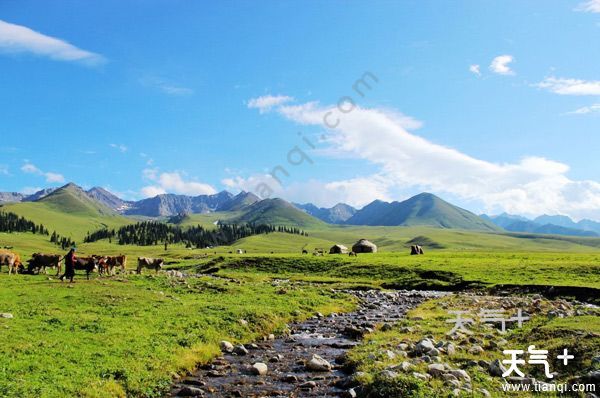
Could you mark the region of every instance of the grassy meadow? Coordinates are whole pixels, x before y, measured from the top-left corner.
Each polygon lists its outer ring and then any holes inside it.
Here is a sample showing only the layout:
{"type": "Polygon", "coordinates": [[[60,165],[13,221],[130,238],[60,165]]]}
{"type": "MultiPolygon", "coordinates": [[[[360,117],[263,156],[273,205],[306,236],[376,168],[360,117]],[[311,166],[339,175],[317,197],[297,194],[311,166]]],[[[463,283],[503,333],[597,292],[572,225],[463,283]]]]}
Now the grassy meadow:
{"type": "MultiPolygon", "coordinates": [[[[135,268],[137,256],[163,257],[166,267],[214,275],[179,280],[148,272],[142,275],[94,276],[87,282],[80,273],[71,287],[58,281],[51,275],[7,275],[5,267],[0,274],[0,313],[12,313],[13,319],[0,319],[0,355],[5,359],[0,367],[0,396],[39,397],[153,397],[160,396],[173,377],[214,356],[220,339],[247,342],[272,331],[281,331],[286,322],[320,312],[348,310],[354,305],[347,298],[331,292],[330,288],[354,286],[440,289],[485,288],[500,285],[527,285],[583,287],[600,289],[600,239],[555,236],[490,233],[422,227],[368,227],[317,225],[307,229],[308,236],[277,233],[247,237],[228,246],[205,249],[187,249],[181,245],[139,247],[102,241],[86,244],[81,242],[87,233],[103,227],[113,228],[132,223],[135,219],[92,211],[81,205],[70,213],[54,203],[37,202],[3,206],[6,210],[15,212],[77,241],[78,254],[127,254],[129,270],[135,268]],[[350,246],[360,238],[367,238],[378,245],[380,252],[375,254],[313,256],[301,254],[302,250],[327,249],[335,242],[350,246]],[[425,246],[425,256],[409,256],[408,247],[416,242],[425,246]],[[277,279],[289,279],[295,283],[284,289],[273,283],[277,279]],[[237,248],[247,252],[241,255],[235,254],[237,248]]],[[[33,252],[62,253],[59,247],[49,242],[49,237],[24,233],[0,233],[0,246],[12,246],[26,261],[33,252]]],[[[227,215],[214,213],[185,217],[180,226],[199,225],[210,227],[227,215]]],[[[570,328],[582,327],[579,323],[590,324],[589,320],[576,319],[570,328]]],[[[549,328],[559,325],[558,320],[544,326],[549,328]]]]}
{"type": "Polygon", "coordinates": [[[71,286],[43,276],[19,275],[15,277],[2,274],[0,278],[0,292],[1,312],[12,313],[13,319],[0,319],[0,355],[3,359],[0,369],[0,397],[61,397],[70,396],[93,397],[159,397],[169,386],[174,375],[193,369],[196,364],[209,359],[218,353],[218,342],[224,339],[234,342],[252,340],[271,332],[281,332],[286,322],[306,317],[318,311],[325,313],[348,310],[353,306],[345,297],[315,286],[281,288],[265,282],[235,282],[207,277],[181,281],[163,276],[146,275],[95,279],[90,281],[78,281],[71,286]]]}

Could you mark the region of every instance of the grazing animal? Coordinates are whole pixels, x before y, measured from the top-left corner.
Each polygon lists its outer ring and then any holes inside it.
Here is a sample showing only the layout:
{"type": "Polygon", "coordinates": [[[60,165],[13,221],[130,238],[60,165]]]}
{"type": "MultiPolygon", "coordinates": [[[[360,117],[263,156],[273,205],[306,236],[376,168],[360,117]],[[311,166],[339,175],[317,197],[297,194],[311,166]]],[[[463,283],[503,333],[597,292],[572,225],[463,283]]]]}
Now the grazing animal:
{"type": "Polygon", "coordinates": [[[52,254],[34,253],[31,258],[28,262],[28,272],[33,273],[38,273],[38,274],[42,271],[47,274],[47,268],[56,268],[57,272],[57,275],[59,275],[61,271],[61,256],[57,254],[52,254]]]}
{"type": "Polygon", "coordinates": [[[105,257],[93,255],[91,256],[96,260],[99,274],[101,275],[104,274],[109,274],[109,270],[108,257],[105,257]]]}
{"type": "Polygon", "coordinates": [[[354,252],[354,251],[350,251],[352,252],[349,252],[349,256],[352,256],[357,257],[357,253],[354,252]]]}
{"type": "Polygon", "coordinates": [[[14,271],[15,274],[17,274],[19,269],[22,265],[19,254],[10,251],[4,250],[0,250],[0,270],[2,265],[7,265],[8,269],[9,275],[14,271]]]}
{"type": "Polygon", "coordinates": [[[118,256],[107,256],[103,257],[103,262],[102,259],[99,263],[99,267],[101,265],[100,269],[104,272],[111,275],[115,275],[117,266],[119,267],[124,274],[126,267],[127,256],[123,255],[118,256]]]}
{"type": "Polygon", "coordinates": [[[421,246],[419,245],[412,245],[411,248],[411,255],[417,255],[424,254],[424,252],[421,246]]]}
{"type": "Polygon", "coordinates": [[[143,268],[153,269],[157,272],[161,269],[164,263],[164,260],[160,258],[156,258],[138,257],[138,265],[136,271],[140,275],[143,268]]]}
{"type": "Polygon", "coordinates": [[[305,254],[308,254],[308,251],[305,249],[303,249],[302,252],[303,256],[305,254]]]}
{"type": "Polygon", "coordinates": [[[74,266],[75,270],[82,270],[86,271],[86,277],[89,281],[89,277],[92,272],[98,271],[98,261],[97,257],[91,256],[89,257],[76,257],[74,266]]]}

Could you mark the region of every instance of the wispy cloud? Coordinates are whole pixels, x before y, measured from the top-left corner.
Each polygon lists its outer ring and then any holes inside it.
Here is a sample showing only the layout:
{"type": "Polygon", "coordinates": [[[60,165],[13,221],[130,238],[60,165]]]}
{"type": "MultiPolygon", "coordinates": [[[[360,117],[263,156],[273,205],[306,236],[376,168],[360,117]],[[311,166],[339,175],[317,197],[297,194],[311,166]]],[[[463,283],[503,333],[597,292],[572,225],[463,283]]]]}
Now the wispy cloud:
{"type": "Polygon", "coordinates": [[[585,96],[586,95],[600,95],[600,81],[587,81],[578,79],[549,77],[534,85],[539,88],[545,89],[556,94],[565,95],[585,96]]]}
{"type": "Polygon", "coordinates": [[[109,146],[120,151],[122,153],[124,153],[128,151],[128,147],[122,144],[120,144],[110,143],[109,146]]]}
{"type": "Polygon", "coordinates": [[[189,195],[196,195],[213,194],[217,192],[215,188],[208,184],[192,180],[185,180],[180,172],[161,172],[156,168],[152,169],[145,169],[143,172],[144,179],[151,182],[151,184],[142,188],[141,193],[144,197],[153,197],[160,194],[171,193],[189,195]]]}
{"type": "Polygon", "coordinates": [[[165,94],[173,96],[189,96],[194,94],[194,90],[188,87],[183,86],[179,84],[174,83],[166,79],[155,76],[145,76],[139,80],[141,85],[155,89],[165,94]]]}
{"type": "Polygon", "coordinates": [[[258,109],[260,113],[264,113],[268,111],[272,108],[279,105],[289,102],[293,100],[293,98],[288,96],[280,95],[272,96],[274,95],[267,95],[250,99],[247,104],[248,108],[258,109]]]}
{"type": "Polygon", "coordinates": [[[585,12],[596,13],[600,13],[600,0],[590,0],[579,3],[575,9],[576,11],[585,12]]]}
{"type": "Polygon", "coordinates": [[[54,60],[77,62],[90,66],[95,66],[106,62],[105,58],[98,54],[78,48],[64,40],[45,35],[35,31],[27,27],[10,23],[0,20],[0,52],[9,53],[29,53],[50,58],[54,60]]]}
{"type": "Polygon", "coordinates": [[[571,112],[568,112],[568,114],[578,114],[580,115],[594,113],[600,113],[600,104],[593,104],[593,105],[582,107],[575,110],[571,112]]]}
{"type": "Polygon", "coordinates": [[[469,71],[474,74],[478,76],[481,76],[480,65],[476,64],[473,64],[469,66],[469,71]]]}
{"type": "Polygon", "coordinates": [[[144,158],[146,161],[146,165],[151,166],[154,164],[154,159],[152,158],[147,154],[142,152],[141,154],[140,152],[140,157],[144,158]]]}
{"type": "MultiPolygon", "coordinates": [[[[396,193],[408,190],[426,190],[450,195],[469,202],[478,203],[488,212],[502,211],[530,215],[543,213],[556,214],[567,214],[576,218],[587,217],[600,219],[600,183],[592,180],[573,180],[568,177],[569,165],[537,156],[528,156],[515,163],[496,163],[477,158],[448,147],[430,141],[409,131],[387,110],[356,107],[353,111],[339,116],[340,121],[336,128],[327,130],[325,143],[336,151],[346,153],[348,157],[367,162],[376,167],[375,172],[349,180],[331,181],[322,184],[330,195],[331,205],[344,196],[339,194],[346,187],[366,200],[383,196],[396,197],[396,193]],[[368,181],[363,184],[356,181],[368,181]]],[[[293,122],[304,125],[323,126],[323,116],[328,112],[336,112],[336,105],[322,106],[315,103],[295,105],[282,105],[276,108],[277,112],[293,122]]]]}
{"type": "Polygon", "coordinates": [[[58,173],[50,172],[45,172],[41,170],[33,164],[29,162],[27,162],[21,167],[21,171],[28,174],[33,174],[45,177],[46,182],[53,183],[60,183],[65,181],[64,176],[58,173]]]}
{"type": "Polygon", "coordinates": [[[511,55],[501,55],[494,58],[491,63],[489,67],[491,71],[497,74],[504,75],[514,75],[515,73],[511,68],[509,64],[514,63],[514,57],[511,55]]]}
{"type": "Polygon", "coordinates": [[[0,175],[10,175],[9,168],[7,165],[1,164],[0,165],[0,175]]]}
{"type": "Polygon", "coordinates": [[[31,187],[27,186],[29,187],[25,187],[19,191],[23,194],[27,195],[31,195],[38,192],[42,190],[44,188],[38,187],[31,187]]]}

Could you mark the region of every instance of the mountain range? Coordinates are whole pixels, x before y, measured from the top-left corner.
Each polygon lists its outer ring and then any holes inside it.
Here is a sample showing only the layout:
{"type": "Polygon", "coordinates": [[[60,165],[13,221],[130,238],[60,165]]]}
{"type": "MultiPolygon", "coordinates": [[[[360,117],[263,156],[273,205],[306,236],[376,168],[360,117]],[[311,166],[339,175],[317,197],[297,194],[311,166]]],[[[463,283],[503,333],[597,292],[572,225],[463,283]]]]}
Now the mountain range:
{"type": "Polygon", "coordinates": [[[260,223],[299,226],[303,228],[314,227],[324,224],[383,226],[428,226],[432,227],[497,232],[503,231],[580,236],[600,236],[600,223],[589,220],[583,220],[576,223],[566,216],[541,216],[533,220],[504,213],[496,216],[478,215],[454,205],[430,193],[422,193],[403,201],[388,202],[376,200],[358,210],[342,202],[330,208],[318,207],[311,203],[293,204],[278,198],[262,199],[250,192],[240,192],[237,196],[225,191],[210,195],[193,196],[172,194],[163,194],[137,201],[127,201],[103,188],[97,187],[85,190],[72,182],[62,187],[45,189],[30,195],[11,192],[0,193],[0,203],[40,202],[67,213],[137,216],[163,218],[187,214],[223,213],[223,219],[234,223],[260,223]]]}
{"type": "Polygon", "coordinates": [[[485,219],[501,227],[507,231],[514,232],[532,233],[541,234],[548,234],[589,237],[600,236],[600,223],[595,221],[585,219],[578,222],[575,222],[566,216],[558,215],[553,216],[545,215],[540,216],[532,220],[521,216],[513,215],[503,213],[495,216],[481,215],[481,218],[485,219]]]}
{"type": "Polygon", "coordinates": [[[320,208],[311,203],[303,204],[294,203],[294,206],[319,219],[327,223],[334,224],[343,224],[354,215],[358,211],[354,207],[340,202],[331,208],[320,208]]]}

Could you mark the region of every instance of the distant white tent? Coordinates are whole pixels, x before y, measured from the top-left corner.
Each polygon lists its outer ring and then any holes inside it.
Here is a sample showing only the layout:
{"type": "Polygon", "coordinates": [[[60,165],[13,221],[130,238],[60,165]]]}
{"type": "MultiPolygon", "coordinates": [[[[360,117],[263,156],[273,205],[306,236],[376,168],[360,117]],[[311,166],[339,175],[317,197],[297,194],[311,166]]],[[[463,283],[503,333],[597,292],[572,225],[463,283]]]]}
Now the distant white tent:
{"type": "Polygon", "coordinates": [[[343,245],[339,244],[336,244],[330,248],[329,253],[332,254],[347,254],[349,251],[347,247],[343,245]]]}
{"type": "Polygon", "coordinates": [[[377,246],[371,242],[366,239],[360,239],[358,242],[353,245],[352,250],[353,252],[358,253],[376,253],[377,251],[377,246]]]}

